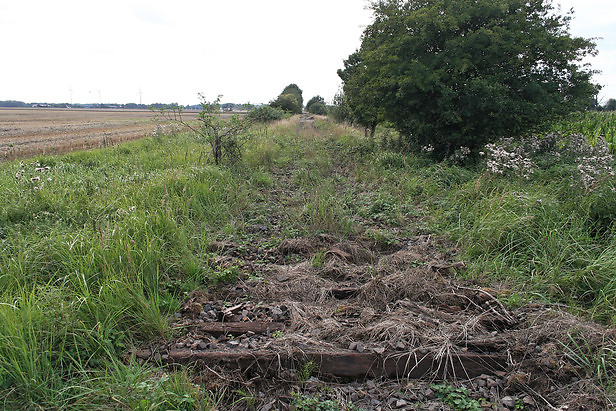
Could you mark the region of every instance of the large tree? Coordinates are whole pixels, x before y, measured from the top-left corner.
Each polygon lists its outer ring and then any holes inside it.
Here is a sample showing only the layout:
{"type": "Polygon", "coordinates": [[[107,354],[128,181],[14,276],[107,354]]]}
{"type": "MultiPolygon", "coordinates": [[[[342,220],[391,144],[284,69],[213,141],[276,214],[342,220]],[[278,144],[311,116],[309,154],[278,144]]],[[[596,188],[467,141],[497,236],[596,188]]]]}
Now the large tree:
{"type": "Polygon", "coordinates": [[[303,109],[303,95],[302,97],[303,92],[296,84],[292,83],[285,87],[281,94],[291,94],[295,96],[300,107],[301,108],[303,109]]]}
{"type": "Polygon", "coordinates": [[[593,71],[581,63],[584,57],[597,52],[593,40],[570,36],[569,30],[570,15],[559,15],[548,0],[382,0],[372,3],[375,21],[364,31],[361,48],[345,61],[345,69],[339,73],[344,82],[344,91],[352,110],[375,120],[381,117],[392,122],[399,131],[418,145],[433,145],[437,154],[444,155],[462,146],[475,148],[497,137],[521,133],[544,121],[583,107],[599,89],[591,80],[593,71]]]}
{"type": "Polygon", "coordinates": [[[344,62],[344,69],[338,70],[338,74],[344,83],[343,89],[345,98],[350,109],[352,116],[354,122],[364,127],[366,136],[373,137],[378,123],[382,121],[383,117],[383,109],[380,103],[381,97],[380,95],[378,74],[375,71],[376,66],[368,67],[362,60],[361,52],[357,52],[350,55],[344,62]]]}
{"type": "Polygon", "coordinates": [[[286,111],[297,114],[301,114],[303,109],[303,102],[302,91],[296,84],[292,83],[285,87],[277,99],[270,103],[270,106],[280,108],[286,111]]]}
{"type": "Polygon", "coordinates": [[[327,109],[326,104],[324,98],[319,95],[313,97],[307,102],[305,107],[306,111],[313,114],[322,115],[327,115],[327,109]]]}

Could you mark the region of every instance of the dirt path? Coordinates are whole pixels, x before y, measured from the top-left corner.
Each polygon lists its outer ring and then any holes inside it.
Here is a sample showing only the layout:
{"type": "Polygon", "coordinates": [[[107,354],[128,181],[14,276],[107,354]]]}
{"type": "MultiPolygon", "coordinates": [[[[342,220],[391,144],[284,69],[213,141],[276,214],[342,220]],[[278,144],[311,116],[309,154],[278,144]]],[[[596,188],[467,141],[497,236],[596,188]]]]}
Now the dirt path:
{"type": "MultiPolygon", "coordinates": [[[[465,264],[455,259],[456,250],[445,241],[426,235],[415,235],[382,245],[363,235],[347,239],[323,233],[314,237],[289,238],[272,248],[264,238],[249,245],[226,241],[212,243],[213,263],[222,269],[240,269],[241,280],[204,291],[195,291],[171,320],[177,334],[171,341],[156,341],[131,353],[139,358],[159,364],[191,367],[196,382],[209,390],[229,393],[223,409],[255,409],[259,410],[316,409],[315,402],[338,405],[343,409],[387,410],[392,409],[447,409],[448,401],[460,397],[464,404],[484,407],[458,409],[542,409],[601,410],[609,408],[607,394],[583,362],[614,340],[614,332],[548,305],[530,304],[517,308],[507,307],[502,302],[510,291],[500,286],[486,287],[456,279],[456,274],[465,264]],[[468,391],[454,391],[463,387],[468,391]]],[[[268,201],[279,202],[291,198],[291,169],[276,171],[279,177],[268,201]]]]}

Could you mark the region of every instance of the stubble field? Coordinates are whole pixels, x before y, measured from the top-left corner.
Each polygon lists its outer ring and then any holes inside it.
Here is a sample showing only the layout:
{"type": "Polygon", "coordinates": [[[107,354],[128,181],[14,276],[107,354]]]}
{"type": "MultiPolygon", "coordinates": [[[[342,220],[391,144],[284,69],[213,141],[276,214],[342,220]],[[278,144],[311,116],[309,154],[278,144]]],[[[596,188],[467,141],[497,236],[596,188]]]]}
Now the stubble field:
{"type": "MultiPolygon", "coordinates": [[[[156,116],[157,112],[146,110],[88,109],[6,108],[1,108],[0,113],[0,161],[43,154],[55,154],[107,146],[141,138],[154,132],[157,126],[156,116]]],[[[189,112],[184,115],[188,119],[196,117],[197,112],[189,112]]]]}

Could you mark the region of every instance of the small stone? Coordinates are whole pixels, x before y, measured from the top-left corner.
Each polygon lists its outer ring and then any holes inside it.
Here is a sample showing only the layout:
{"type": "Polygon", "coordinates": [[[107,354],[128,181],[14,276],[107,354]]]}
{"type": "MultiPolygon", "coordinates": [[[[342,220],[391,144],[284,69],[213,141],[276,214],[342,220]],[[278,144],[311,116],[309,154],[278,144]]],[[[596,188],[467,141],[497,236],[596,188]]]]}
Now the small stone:
{"type": "Polygon", "coordinates": [[[429,388],[424,391],[424,395],[429,399],[434,399],[435,397],[434,391],[431,389],[429,388]]]}
{"type": "Polygon", "coordinates": [[[355,402],[359,400],[359,397],[357,393],[355,392],[353,392],[350,396],[350,400],[354,402],[355,402]]]}
{"type": "Polygon", "coordinates": [[[369,389],[375,389],[376,387],[376,385],[374,381],[372,380],[367,380],[366,383],[366,387],[369,389]]]}
{"type": "Polygon", "coordinates": [[[376,406],[380,404],[381,402],[381,401],[375,398],[372,398],[370,402],[372,404],[370,405],[376,406]]]}
{"type": "Polygon", "coordinates": [[[288,276],[280,275],[282,276],[277,276],[276,279],[278,282],[285,282],[289,280],[291,278],[288,276]]]}
{"type": "Polygon", "coordinates": [[[477,379],[476,383],[478,387],[485,387],[486,385],[486,381],[482,379],[477,379]]]}
{"type": "Polygon", "coordinates": [[[376,353],[379,354],[383,354],[385,352],[385,348],[383,347],[376,347],[372,350],[376,353]]]}
{"type": "Polygon", "coordinates": [[[403,343],[401,342],[398,342],[395,347],[396,349],[400,350],[404,350],[406,347],[407,346],[403,343]]]}
{"type": "Polygon", "coordinates": [[[199,317],[202,318],[207,317],[207,312],[203,310],[201,312],[200,310],[199,317]]]}
{"type": "Polygon", "coordinates": [[[534,407],[536,404],[534,399],[529,395],[526,395],[522,400],[524,404],[525,405],[529,407],[534,407]]]}
{"type": "Polygon", "coordinates": [[[486,381],[487,385],[489,388],[498,387],[498,383],[493,379],[489,378],[486,381]]]}
{"type": "Polygon", "coordinates": [[[202,341],[198,343],[197,347],[199,350],[203,350],[207,349],[208,345],[208,344],[202,341]]]}
{"type": "Polygon", "coordinates": [[[359,343],[355,342],[351,342],[349,345],[348,349],[353,351],[357,348],[357,344],[359,343]]]}
{"type": "Polygon", "coordinates": [[[179,342],[175,344],[175,347],[178,349],[184,348],[185,345],[183,344],[185,343],[179,342]]]}
{"type": "Polygon", "coordinates": [[[507,407],[511,409],[515,407],[516,405],[516,399],[512,397],[508,396],[501,398],[501,400],[502,404],[507,407]]]}
{"type": "Polygon", "coordinates": [[[358,344],[357,342],[356,350],[361,353],[365,351],[366,348],[364,344],[360,342],[358,344]]]}
{"type": "Polygon", "coordinates": [[[407,401],[403,399],[400,399],[396,401],[396,408],[400,408],[404,407],[409,404],[408,403],[407,401]]]}

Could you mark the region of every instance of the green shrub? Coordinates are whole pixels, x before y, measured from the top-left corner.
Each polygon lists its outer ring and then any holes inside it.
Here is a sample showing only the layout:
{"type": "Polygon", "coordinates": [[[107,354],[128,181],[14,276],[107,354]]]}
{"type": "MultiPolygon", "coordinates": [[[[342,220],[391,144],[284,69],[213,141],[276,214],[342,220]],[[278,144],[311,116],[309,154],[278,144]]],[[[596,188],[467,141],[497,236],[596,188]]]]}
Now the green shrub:
{"type": "Polygon", "coordinates": [[[277,99],[270,103],[270,106],[295,114],[299,114],[302,112],[302,108],[296,97],[292,94],[281,94],[277,99]]]}
{"type": "Polygon", "coordinates": [[[286,117],[285,111],[279,108],[268,105],[263,105],[252,110],[248,114],[248,118],[255,122],[260,123],[268,123],[273,121],[280,120],[286,117]]]}

